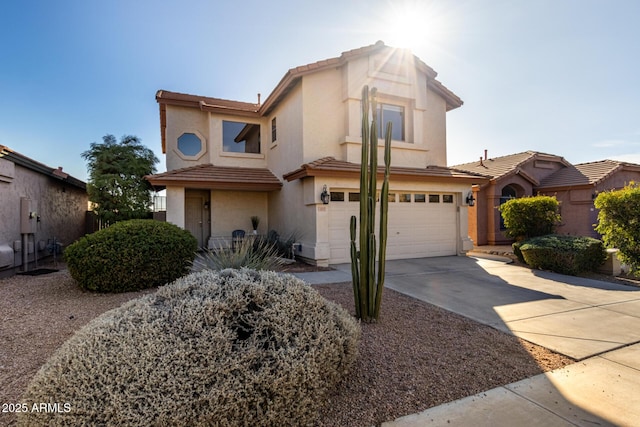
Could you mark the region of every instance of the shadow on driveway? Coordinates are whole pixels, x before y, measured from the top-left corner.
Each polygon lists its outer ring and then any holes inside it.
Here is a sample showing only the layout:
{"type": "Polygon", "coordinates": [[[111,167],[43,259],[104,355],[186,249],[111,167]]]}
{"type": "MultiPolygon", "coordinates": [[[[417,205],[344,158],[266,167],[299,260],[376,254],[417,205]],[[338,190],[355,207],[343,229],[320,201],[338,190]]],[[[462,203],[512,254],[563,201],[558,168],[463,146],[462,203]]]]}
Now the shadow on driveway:
{"type": "MultiPolygon", "coordinates": [[[[387,261],[385,286],[407,295],[436,305],[579,360],[634,343],[640,342],[640,289],[612,283],[533,270],[493,260],[468,257],[438,257],[387,261]]],[[[350,264],[342,264],[334,267],[345,274],[350,272],[350,264]]]]}

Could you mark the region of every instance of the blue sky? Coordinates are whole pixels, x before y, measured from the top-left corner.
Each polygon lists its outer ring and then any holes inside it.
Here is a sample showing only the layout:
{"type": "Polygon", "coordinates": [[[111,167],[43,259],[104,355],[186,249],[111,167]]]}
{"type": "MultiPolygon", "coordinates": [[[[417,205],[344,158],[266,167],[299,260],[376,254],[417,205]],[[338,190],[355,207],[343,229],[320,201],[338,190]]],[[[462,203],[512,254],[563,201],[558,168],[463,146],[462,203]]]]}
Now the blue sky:
{"type": "Polygon", "coordinates": [[[171,1],[7,0],[0,7],[0,143],[52,167],[61,166],[76,178],[87,179],[86,164],[80,154],[105,135],[136,135],[162,159],[157,170],[165,171],[160,146],[159,115],[154,93],[161,89],[256,103],[258,91],[264,100],[289,68],[340,55],[344,51],[383,41],[388,45],[408,48],[439,73],[438,79],[466,102],[462,107],[448,113],[448,165],[477,160],[487,148],[491,157],[529,150],[558,154],[575,163],[612,158],[640,163],[640,2],[633,0],[396,0],[253,1],[193,0],[171,1]]]}

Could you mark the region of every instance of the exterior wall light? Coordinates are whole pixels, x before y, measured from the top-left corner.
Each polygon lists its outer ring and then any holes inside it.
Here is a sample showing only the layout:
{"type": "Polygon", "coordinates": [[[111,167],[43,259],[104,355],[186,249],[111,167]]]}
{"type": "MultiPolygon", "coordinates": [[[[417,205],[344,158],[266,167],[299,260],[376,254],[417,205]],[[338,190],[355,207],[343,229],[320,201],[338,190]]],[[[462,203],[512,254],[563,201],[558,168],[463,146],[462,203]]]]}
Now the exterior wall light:
{"type": "Polygon", "coordinates": [[[471,192],[469,192],[466,198],[466,204],[467,202],[468,206],[472,206],[471,207],[475,205],[475,200],[477,200],[473,197],[473,193],[471,192]]]}
{"type": "Polygon", "coordinates": [[[330,199],[330,195],[328,191],[327,192],[327,187],[326,183],[323,187],[322,193],[320,194],[320,198],[323,204],[329,204],[330,199]]]}

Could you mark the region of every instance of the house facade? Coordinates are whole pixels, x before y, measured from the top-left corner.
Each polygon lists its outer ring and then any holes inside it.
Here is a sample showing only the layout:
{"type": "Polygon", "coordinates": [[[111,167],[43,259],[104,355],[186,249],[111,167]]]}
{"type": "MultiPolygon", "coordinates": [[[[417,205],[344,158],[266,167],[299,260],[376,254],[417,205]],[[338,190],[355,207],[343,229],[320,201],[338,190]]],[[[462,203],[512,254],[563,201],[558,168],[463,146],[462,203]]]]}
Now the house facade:
{"type": "Polygon", "coordinates": [[[52,168],[25,156],[5,146],[0,145],[0,230],[0,275],[9,275],[18,270],[26,270],[31,268],[37,260],[51,255],[54,247],[54,241],[62,245],[68,245],[84,235],[88,197],[85,183],[63,172],[61,168],[52,168]]]}
{"type": "Polygon", "coordinates": [[[640,180],[640,165],[617,161],[607,160],[573,165],[560,156],[532,151],[488,159],[486,152],[478,161],[454,166],[454,169],[470,173],[482,174],[489,178],[488,182],[472,187],[476,205],[469,208],[469,234],[476,245],[493,245],[510,244],[513,240],[505,235],[505,229],[498,207],[511,198],[540,195],[555,196],[560,203],[561,222],[557,228],[556,233],[600,238],[599,234],[594,230],[597,219],[597,211],[593,205],[598,192],[622,188],[630,182],[640,180]]]}
{"type": "MultiPolygon", "coordinates": [[[[163,151],[166,155],[167,172],[146,177],[157,189],[166,189],[167,220],[192,232],[202,246],[214,246],[237,230],[251,231],[250,216],[260,217],[258,233],[265,234],[272,229],[284,236],[295,235],[299,244],[297,255],[314,264],[323,265],[349,261],[349,218],[358,214],[361,141],[361,94],[363,86],[377,87],[380,121],[393,123],[388,236],[388,259],[461,254],[473,247],[467,233],[467,200],[472,184],[484,183],[487,179],[474,173],[456,171],[446,167],[446,112],[462,106],[462,100],[435,79],[437,73],[407,50],[394,49],[379,42],[373,45],[345,52],[338,57],[290,69],[262,104],[253,104],[159,90],[156,96],[159,107],[163,151]],[[324,190],[329,194],[327,205],[320,198],[324,190]]],[[[382,159],[383,143],[380,139],[378,157],[382,159]]]]}

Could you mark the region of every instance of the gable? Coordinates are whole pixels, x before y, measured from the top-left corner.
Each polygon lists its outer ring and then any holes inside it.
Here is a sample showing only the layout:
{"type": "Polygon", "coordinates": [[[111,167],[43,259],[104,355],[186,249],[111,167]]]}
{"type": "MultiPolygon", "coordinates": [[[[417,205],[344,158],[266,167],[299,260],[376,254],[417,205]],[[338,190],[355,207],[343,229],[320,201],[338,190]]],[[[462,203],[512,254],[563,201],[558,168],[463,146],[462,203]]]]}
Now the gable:
{"type": "Polygon", "coordinates": [[[536,186],[548,176],[554,174],[557,170],[572,166],[564,158],[550,154],[532,151],[525,152],[494,158],[480,157],[479,161],[452,166],[452,168],[468,172],[481,174],[489,177],[494,181],[502,180],[514,175],[519,175],[532,184],[536,186]]]}

